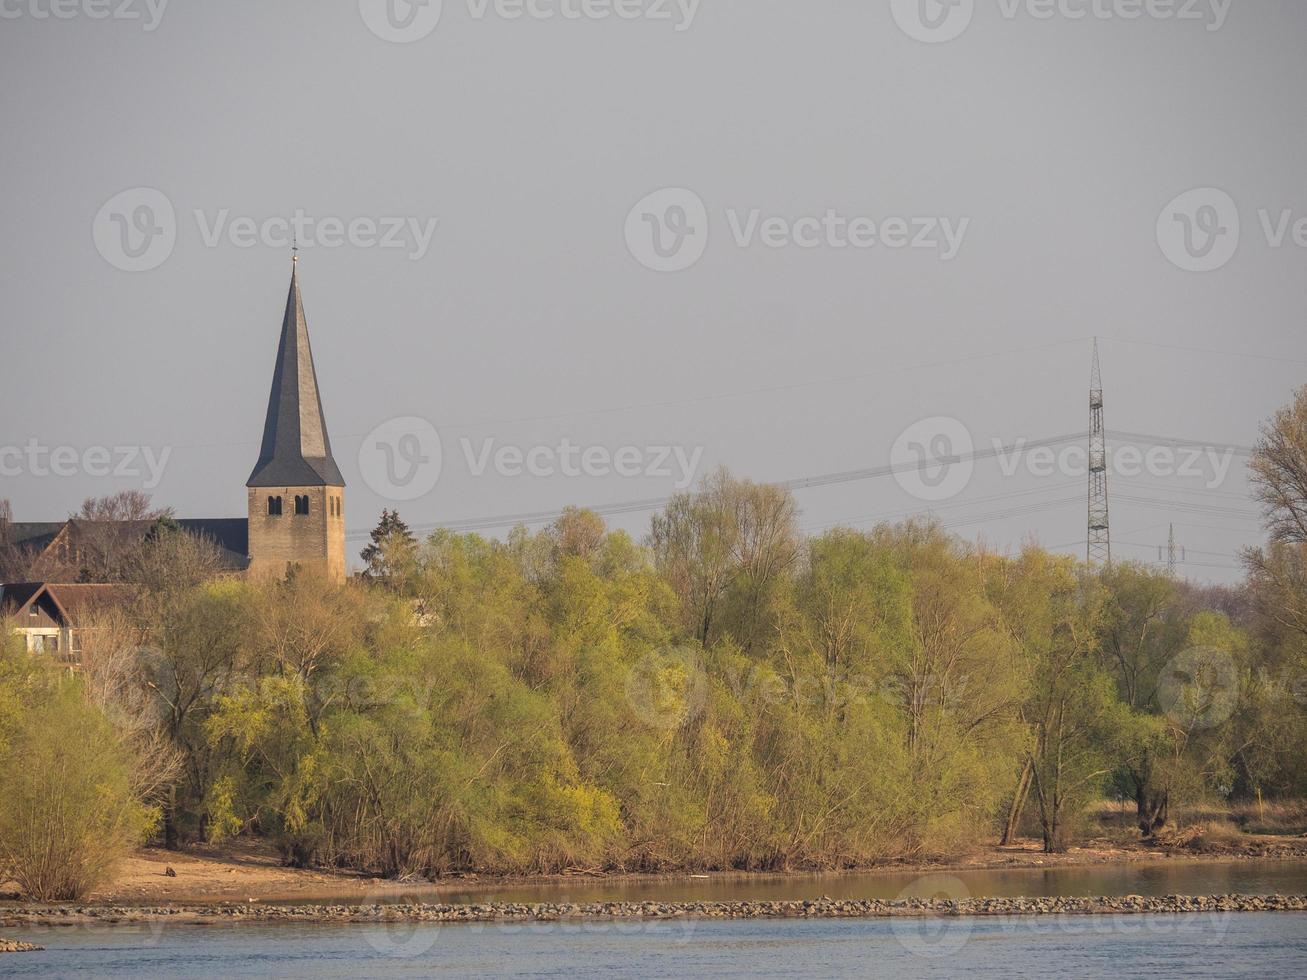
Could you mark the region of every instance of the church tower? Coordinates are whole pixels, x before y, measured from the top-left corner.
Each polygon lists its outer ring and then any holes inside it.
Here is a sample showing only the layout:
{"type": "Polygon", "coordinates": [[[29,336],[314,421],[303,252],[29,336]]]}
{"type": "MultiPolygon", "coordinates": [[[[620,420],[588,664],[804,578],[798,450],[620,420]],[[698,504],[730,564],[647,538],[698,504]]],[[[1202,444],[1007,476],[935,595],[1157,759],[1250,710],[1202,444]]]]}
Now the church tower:
{"type": "Polygon", "coordinates": [[[344,480],[332,456],[313,363],[306,320],[298,283],[296,257],[293,261],[292,275],[277,355],[259,459],[247,483],[250,575],[284,575],[292,565],[318,570],[337,583],[345,581],[345,531],[343,511],[344,480]]]}

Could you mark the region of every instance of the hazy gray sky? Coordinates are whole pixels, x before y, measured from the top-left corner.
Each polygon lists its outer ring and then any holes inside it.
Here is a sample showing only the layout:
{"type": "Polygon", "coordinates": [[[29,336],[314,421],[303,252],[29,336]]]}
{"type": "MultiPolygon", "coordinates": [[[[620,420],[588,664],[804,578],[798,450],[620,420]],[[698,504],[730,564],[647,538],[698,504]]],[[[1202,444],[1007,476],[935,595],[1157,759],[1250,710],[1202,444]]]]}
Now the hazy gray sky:
{"type": "MultiPolygon", "coordinates": [[[[0,330],[4,330],[0,492],[21,520],[61,519],[85,497],[154,481],[142,458],[135,476],[110,477],[94,447],[145,447],[168,456],[154,497],[190,517],[238,516],[257,452],[291,261],[277,217],[306,216],[299,269],[333,449],[347,480],[347,525],[364,533],[390,505],[416,526],[665,497],[682,481],[676,454],[766,482],[885,467],[918,445],[958,449],[958,424],[977,449],[1085,431],[1091,336],[1100,335],[1109,430],[1243,447],[1307,377],[1307,213],[1304,43],[1307,6],[1295,0],[986,2],[955,7],[884,0],[619,0],[629,18],[586,16],[614,8],[603,0],[539,0],[531,7],[460,0],[409,8],[404,0],[239,2],[62,0],[55,18],[48,0],[0,0],[0,330]],[[443,465],[430,493],[396,502],[391,478],[429,451],[429,437],[402,418],[425,419],[440,431],[443,465]],[[59,476],[28,449],[76,451],[59,476]],[[517,472],[510,446],[533,460],[517,472]]],[[[890,474],[797,491],[807,529],[932,509],[960,533],[1012,548],[1028,537],[1083,551],[1086,482],[1073,467],[979,458],[969,480],[930,473],[928,501],[890,474]]],[[[1236,549],[1261,537],[1239,455],[1229,470],[1161,460],[1111,480],[1116,555],[1153,560],[1173,519],[1195,578],[1231,581],[1236,549]]],[[[610,521],[642,533],[649,512],[634,509],[610,521]]],[[[423,490],[430,468],[397,496],[423,490]]]]}

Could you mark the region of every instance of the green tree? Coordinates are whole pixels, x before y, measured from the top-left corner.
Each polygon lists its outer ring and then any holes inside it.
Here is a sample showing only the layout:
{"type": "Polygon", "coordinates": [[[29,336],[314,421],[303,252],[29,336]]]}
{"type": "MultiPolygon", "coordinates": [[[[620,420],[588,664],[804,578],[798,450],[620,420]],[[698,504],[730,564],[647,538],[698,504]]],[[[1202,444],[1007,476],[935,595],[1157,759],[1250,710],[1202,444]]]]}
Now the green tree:
{"type": "Polygon", "coordinates": [[[378,524],[370,533],[370,543],[361,550],[360,556],[366,564],[365,577],[401,590],[413,566],[417,551],[417,540],[397,512],[384,509],[378,524]]]}
{"type": "Polygon", "coordinates": [[[157,815],[139,802],[132,792],[132,754],[103,714],[87,702],[78,682],[13,662],[14,655],[9,653],[0,669],[6,683],[0,685],[8,694],[0,699],[0,877],[16,880],[27,897],[40,901],[71,901],[80,899],[111,876],[117,863],[143,840],[157,815]]]}

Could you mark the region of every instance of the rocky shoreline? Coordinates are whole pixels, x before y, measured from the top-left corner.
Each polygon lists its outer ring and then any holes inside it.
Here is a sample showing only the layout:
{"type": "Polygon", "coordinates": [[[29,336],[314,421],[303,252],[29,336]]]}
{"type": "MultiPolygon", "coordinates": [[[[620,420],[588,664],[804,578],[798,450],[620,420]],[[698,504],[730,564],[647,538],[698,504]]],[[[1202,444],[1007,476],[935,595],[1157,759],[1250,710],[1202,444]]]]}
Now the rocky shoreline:
{"type": "Polygon", "coordinates": [[[510,903],[475,904],[319,905],[216,904],[145,907],[78,905],[0,907],[0,922],[9,925],[75,925],[90,922],[105,924],[166,921],[181,924],[212,924],[238,922],[273,923],[278,922],[359,924],[400,921],[443,923],[520,923],[582,920],[669,919],[870,918],[952,916],[1176,915],[1202,913],[1274,912],[1307,912],[1307,896],[1216,895],[1212,896],[1129,896],[1114,897],[986,898],[941,899],[762,901],[669,903],[664,902],[571,904],[567,903],[522,904],[510,903]]]}
{"type": "Polygon", "coordinates": [[[12,940],[8,940],[0,938],[0,953],[25,952],[42,951],[42,947],[28,943],[12,940]]]}

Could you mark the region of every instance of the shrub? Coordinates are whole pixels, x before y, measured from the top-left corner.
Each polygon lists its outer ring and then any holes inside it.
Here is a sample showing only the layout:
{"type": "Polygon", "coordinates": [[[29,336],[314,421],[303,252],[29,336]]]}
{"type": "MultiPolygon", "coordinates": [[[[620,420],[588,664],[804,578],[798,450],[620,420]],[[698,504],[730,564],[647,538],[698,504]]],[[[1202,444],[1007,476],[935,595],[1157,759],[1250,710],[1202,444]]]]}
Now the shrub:
{"type": "Polygon", "coordinates": [[[79,900],[110,875],[116,863],[140,842],[150,827],[152,813],[137,802],[131,790],[131,758],[102,713],[87,703],[79,685],[66,681],[30,686],[20,710],[13,714],[0,753],[0,876],[14,879],[28,898],[41,901],[79,900]]]}

